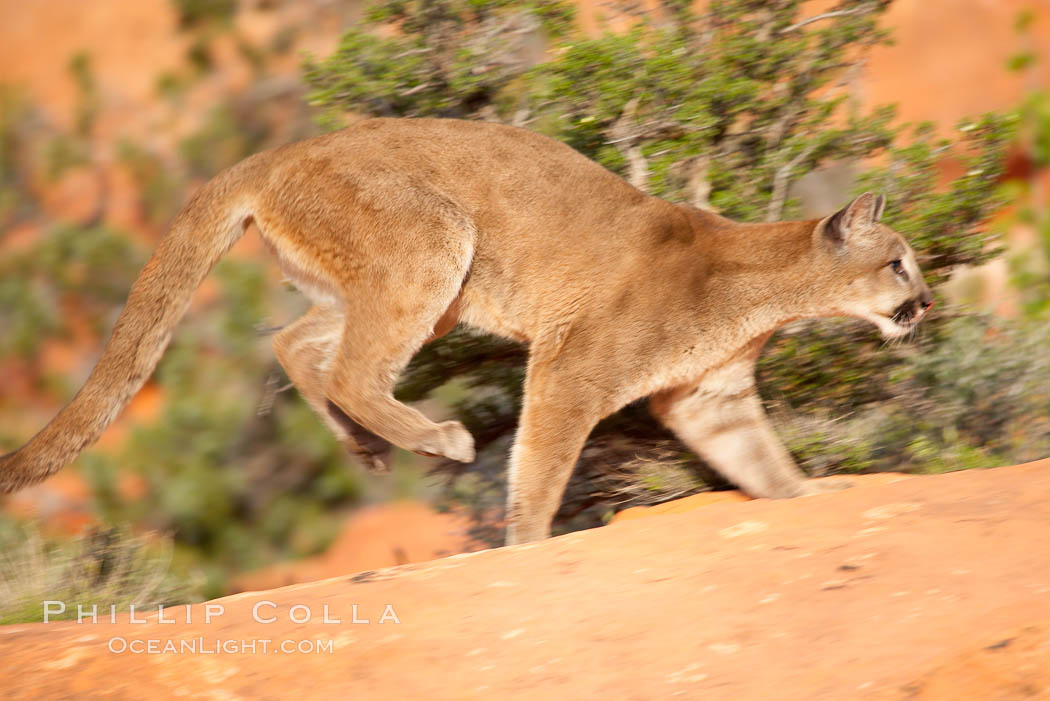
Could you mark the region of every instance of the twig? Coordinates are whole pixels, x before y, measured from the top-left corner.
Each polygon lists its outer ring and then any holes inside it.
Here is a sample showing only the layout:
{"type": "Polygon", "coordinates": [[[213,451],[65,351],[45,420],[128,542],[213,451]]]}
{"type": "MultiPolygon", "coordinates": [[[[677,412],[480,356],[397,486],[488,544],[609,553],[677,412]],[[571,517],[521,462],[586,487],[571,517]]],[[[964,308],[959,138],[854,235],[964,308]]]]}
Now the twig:
{"type": "MultiPolygon", "coordinates": [[[[781,215],[786,198],[791,172],[803,160],[810,156],[815,147],[815,142],[810,142],[798,155],[779,169],[774,177],[772,198],[767,212],[766,221],[777,221],[781,215]]],[[[829,100],[839,91],[847,87],[864,64],[864,60],[860,59],[849,66],[840,79],[822,96],[825,101],[829,100]]],[[[798,115],[798,111],[785,114],[781,120],[774,124],[770,135],[775,137],[775,143],[779,143],[784,137],[790,120],[798,115]]]]}
{"type": "Polygon", "coordinates": [[[391,61],[395,61],[409,56],[433,52],[434,48],[429,47],[407,50],[396,55],[391,58],[391,61]]]}
{"type": "Polygon", "coordinates": [[[690,204],[699,209],[712,212],[716,211],[709,201],[712,188],[709,178],[709,160],[704,156],[699,156],[691,162],[687,186],[687,190],[690,194],[689,198],[690,204]]]}
{"type": "Polygon", "coordinates": [[[817,142],[815,140],[810,142],[790,161],[778,169],[774,177],[772,197],[767,211],[766,222],[778,221],[782,213],[787,194],[790,176],[793,170],[815,150],[817,142]]]}
{"type": "Polygon", "coordinates": [[[628,172],[627,179],[631,184],[644,192],[648,192],[648,181],[649,177],[648,164],[642,151],[640,143],[644,138],[642,133],[631,133],[631,128],[639,102],[638,98],[634,98],[626,103],[619,119],[612,126],[609,131],[610,143],[625,143],[617,147],[628,162],[628,172]]]}
{"type": "Polygon", "coordinates": [[[294,387],[294,384],[290,382],[282,386],[278,386],[280,377],[275,370],[268,377],[265,383],[262,396],[257,407],[256,415],[261,417],[267,415],[271,412],[276,400],[276,395],[294,387]]]}
{"type": "Polygon", "coordinates": [[[424,90],[433,86],[433,83],[427,82],[421,84],[400,93],[400,97],[405,97],[413,95],[424,90]]]}
{"type": "Polygon", "coordinates": [[[864,3],[853,9],[831,11],[813,16],[800,21],[779,31],[778,34],[785,34],[799,29],[809,24],[825,19],[862,14],[871,9],[871,3],[864,3]]]}

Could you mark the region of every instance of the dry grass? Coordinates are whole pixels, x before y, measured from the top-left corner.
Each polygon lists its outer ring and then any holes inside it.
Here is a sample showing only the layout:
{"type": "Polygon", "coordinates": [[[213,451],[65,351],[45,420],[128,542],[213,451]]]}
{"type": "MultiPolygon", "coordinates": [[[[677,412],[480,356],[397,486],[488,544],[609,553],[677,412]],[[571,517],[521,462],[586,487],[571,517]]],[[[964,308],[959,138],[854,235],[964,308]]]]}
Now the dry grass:
{"type": "Polygon", "coordinates": [[[44,601],[59,601],[65,603],[65,613],[51,618],[76,618],[78,605],[89,608],[97,604],[99,614],[113,606],[123,612],[132,604],[141,609],[179,602],[186,589],[170,576],[172,548],[170,539],[145,536],[134,536],[123,530],[111,529],[91,531],[73,539],[57,540],[45,538],[34,525],[12,529],[0,538],[0,625],[43,621],[44,601]]]}

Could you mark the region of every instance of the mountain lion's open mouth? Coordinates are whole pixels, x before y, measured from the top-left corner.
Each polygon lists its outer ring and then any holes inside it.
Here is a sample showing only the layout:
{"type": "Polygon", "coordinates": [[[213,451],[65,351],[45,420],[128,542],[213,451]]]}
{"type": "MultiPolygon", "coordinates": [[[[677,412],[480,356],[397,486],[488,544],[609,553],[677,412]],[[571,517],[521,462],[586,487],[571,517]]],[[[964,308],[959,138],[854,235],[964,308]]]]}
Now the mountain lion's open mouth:
{"type": "Polygon", "coordinates": [[[929,309],[933,306],[932,302],[923,303],[917,300],[908,300],[900,305],[888,318],[894,323],[902,327],[910,329],[916,325],[925,315],[929,309]]]}
{"type": "Polygon", "coordinates": [[[865,318],[876,324],[885,338],[889,339],[898,338],[911,332],[933,306],[932,302],[926,303],[916,300],[909,300],[901,305],[890,314],[875,313],[865,318]]]}
{"type": "Polygon", "coordinates": [[[890,314],[871,311],[858,311],[847,312],[847,315],[862,319],[874,324],[878,327],[884,338],[889,339],[894,339],[902,337],[912,331],[923,318],[932,306],[932,302],[926,303],[916,300],[910,300],[903,303],[890,314]]]}

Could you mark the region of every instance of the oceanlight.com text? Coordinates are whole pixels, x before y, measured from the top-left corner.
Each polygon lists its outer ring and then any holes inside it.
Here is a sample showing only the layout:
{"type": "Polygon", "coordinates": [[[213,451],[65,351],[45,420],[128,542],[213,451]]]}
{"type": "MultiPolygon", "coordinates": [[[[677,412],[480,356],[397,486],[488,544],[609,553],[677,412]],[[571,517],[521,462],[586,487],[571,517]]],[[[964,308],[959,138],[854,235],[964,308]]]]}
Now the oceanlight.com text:
{"type": "Polygon", "coordinates": [[[110,652],[116,654],[164,654],[187,655],[226,654],[332,654],[334,650],[334,641],[330,639],[326,640],[304,639],[297,640],[249,639],[217,639],[201,637],[173,639],[130,639],[120,636],[114,636],[107,641],[107,647],[110,652]]]}

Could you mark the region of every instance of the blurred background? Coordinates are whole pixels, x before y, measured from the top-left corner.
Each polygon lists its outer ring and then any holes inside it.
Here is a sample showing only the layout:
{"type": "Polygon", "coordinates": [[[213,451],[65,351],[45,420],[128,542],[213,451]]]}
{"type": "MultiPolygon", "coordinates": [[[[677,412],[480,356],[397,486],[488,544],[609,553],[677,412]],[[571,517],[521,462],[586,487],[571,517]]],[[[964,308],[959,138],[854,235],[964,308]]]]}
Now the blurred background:
{"type": "MultiPolygon", "coordinates": [[[[651,193],[749,221],[824,217],[867,188],[888,194],[887,222],[909,237],[939,298],[933,316],[905,343],[886,345],[863,323],[838,320],[793,324],[773,337],[758,367],[763,399],[789,449],[810,475],[882,471],[933,472],[1011,464],[1050,456],[1050,2],[1043,0],[702,1],[668,0],[172,0],[0,0],[0,453],[16,448],[44,425],[87,378],[141,264],[192,192],[221,169],[261,149],[335,129],[367,116],[441,116],[515,123],[562,140],[651,193]]],[[[41,593],[70,602],[118,596],[142,605],[181,602],[440,556],[500,543],[506,455],[516,422],[525,348],[460,330],[422,350],[398,390],[434,418],[455,416],[469,425],[480,448],[476,465],[460,466],[399,452],[391,475],[370,475],[346,456],[288,384],[272,355],[268,334],[306,308],[250,231],[204,285],[154,377],[97,445],[46,483],[0,500],[0,623],[38,619],[41,593]]],[[[586,446],[556,522],[555,533],[601,525],[623,508],[727,487],[650,418],[640,403],[602,422],[586,446]]]]}

